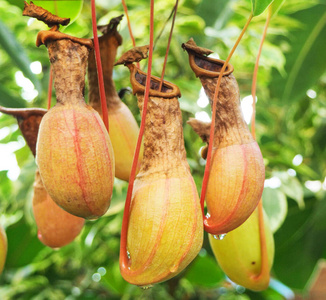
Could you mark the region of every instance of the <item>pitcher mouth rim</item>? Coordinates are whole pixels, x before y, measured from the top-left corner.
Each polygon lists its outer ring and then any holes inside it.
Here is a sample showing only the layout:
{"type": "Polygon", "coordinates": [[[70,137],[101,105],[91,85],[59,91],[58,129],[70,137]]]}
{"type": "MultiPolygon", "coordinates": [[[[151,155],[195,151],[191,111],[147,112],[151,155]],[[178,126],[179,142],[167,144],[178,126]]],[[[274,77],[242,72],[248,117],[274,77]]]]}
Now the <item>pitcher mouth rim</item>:
{"type": "MultiPolygon", "coordinates": [[[[162,84],[164,91],[159,91],[151,87],[149,93],[150,96],[154,96],[158,97],[167,98],[181,97],[181,93],[179,87],[174,84],[170,82],[164,80],[163,85],[162,84]]],[[[146,73],[142,71],[133,64],[129,64],[127,65],[130,71],[130,81],[132,85],[134,95],[135,94],[139,93],[144,94],[145,92],[145,85],[139,82],[136,77],[137,75],[138,74],[145,77],[146,80],[147,75],[146,73]]],[[[159,86],[161,81],[161,78],[151,75],[151,86],[152,84],[158,86],[159,86]]]]}
{"type": "MultiPolygon", "coordinates": [[[[198,58],[220,66],[222,67],[224,65],[225,61],[218,59],[206,56],[196,53],[193,51],[187,49],[187,50],[189,57],[189,62],[192,69],[196,75],[197,77],[204,76],[214,78],[219,76],[221,72],[217,71],[211,71],[201,67],[196,63],[195,58],[198,58]]],[[[225,76],[229,75],[234,71],[234,67],[229,62],[228,64],[225,71],[224,70],[223,76],[225,76]]]]}

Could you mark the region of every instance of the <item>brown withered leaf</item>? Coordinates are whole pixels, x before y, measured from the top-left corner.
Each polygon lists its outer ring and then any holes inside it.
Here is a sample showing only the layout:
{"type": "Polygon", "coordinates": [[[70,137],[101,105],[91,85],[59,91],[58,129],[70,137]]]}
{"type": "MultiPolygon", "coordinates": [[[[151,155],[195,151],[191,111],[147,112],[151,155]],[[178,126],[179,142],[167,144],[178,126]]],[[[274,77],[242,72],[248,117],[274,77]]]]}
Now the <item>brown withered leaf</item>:
{"type": "Polygon", "coordinates": [[[35,18],[43,22],[49,26],[50,27],[52,27],[56,25],[68,25],[70,21],[70,18],[62,18],[55,15],[54,15],[48,11],[43,8],[36,5],[35,5],[31,0],[29,4],[28,2],[24,1],[24,5],[23,16],[27,16],[35,18]]]}
{"type": "Polygon", "coordinates": [[[136,47],[135,47],[128,51],[123,54],[120,58],[115,64],[116,65],[117,65],[124,64],[122,65],[133,64],[131,63],[142,61],[140,60],[145,59],[148,57],[149,45],[144,45],[146,46],[136,47]]]}
{"type": "Polygon", "coordinates": [[[192,37],[188,42],[182,44],[182,47],[183,49],[188,51],[189,50],[201,55],[209,55],[215,52],[209,49],[197,46],[197,45],[193,39],[192,37]]]}
{"type": "Polygon", "coordinates": [[[189,120],[187,122],[200,137],[203,141],[204,142],[208,143],[209,142],[210,134],[210,130],[211,122],[204,122],[194,118],[189,118],[189,120]]]}

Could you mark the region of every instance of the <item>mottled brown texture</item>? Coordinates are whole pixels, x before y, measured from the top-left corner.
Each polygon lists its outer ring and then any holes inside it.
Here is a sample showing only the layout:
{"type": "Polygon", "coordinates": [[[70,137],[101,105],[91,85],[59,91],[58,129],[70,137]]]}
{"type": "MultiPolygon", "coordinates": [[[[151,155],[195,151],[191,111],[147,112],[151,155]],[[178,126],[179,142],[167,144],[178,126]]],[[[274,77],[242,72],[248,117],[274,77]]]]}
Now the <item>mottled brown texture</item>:
{"type": "Polygon", "coordinates": [[[188,42],[182,44],[182,47],[184,50],[191,51],[195,52],[196,54],[203,55],[208,55],[213,53],[215,51],[213,51],[209,49],[197,46],[192,37],[188,42]]]}
{"type": "Polygon", "coordinates": [[[64,104],[84,103],[84,99],[83,94],[85,83],[86,66],[89,51],[87,47],[79,44],[67,39],[61,39],[63,40],[48,41],[47,45],[50,61],[53,67],[54,81],[54,85],[56,92],[57,103],[64,104]]]}
{"type": "MultiPolygon", "coordinates": [[[[186,154],[184,146],[181,111],[177,97],[171,98],[162,98],[150,96],[148,103],[146,120],[145,124],[144,141],[144,153],[140,171],[137,177],[147,176],[151,172],[161,173],[168,178],[175,176],[175,173],[179,166],[183,166],[185,170],[190,171],[186,158],[186,154]]],[[[142,110],[144,96],[140,94],[137,94],[138,102],[140,110],[142,110]]]]}
{"type": "MultiPolygon", "coordinates": [[[[230,145],[241,144],[246,144],[254,141],[254,140],[244,120],[240,105],[240,95],[238,85],[234,76],[232,74],[222,77],[220,89],[216,104],[216,115],[215,132],[214,147],[219,148],[226,147],[230,145]]],[[[201,76],[200,79],[212,106],[212,100],[214,96],[216,85],[218,78],[213,78],[201,76]]]]}
{"type": "Polygon", "coordinates": [[[54,15],[48,11],[43,8],[36,5],[35,5],[31,0],[29,5],[26,1],[25,2],[24,0],[24,5],[23,16],[27,16],[35,18],[45,23],[46,24],[50,27],[52,27],[56,25],[68,25],[70,21],[70,18],[62,18],[55,15],[54,15]]]}
{"type": "MultiPolygon", "coordinates": [[[[143,161],[141,165],[141,169],[138,176],[144,176],[148,172],[152,172],[151,169],[158,173],[164,172],[167,177],[171,176],[178,165],[183,164],[189,171],[189,167],[186,160],[186,154],[184,146],[181,111],[179,106],[178,97],[180,97],[180,92],[177,86],[165,81],[161,92],[158,91],[160,78],[152,76],[151,81],[151,88],[149,92],[149,96],[145,126],[144,139],[144,150],[143,161]]],[[[133,90],[138,99],[138,104],[141,112],[143,104],[145,88],[146,74],[133,65],[128,65],[131,72],[131,82],[133,90]]]]}
{"type": "MultiPolygon", "coordinates": [[[[244,120],[241,110],[240,103],[240,97],[239,88],[235,78],[232,73],[233,71],[233,66],[229,64],[226,69],[223,75],[220,86],[216,104],[216,116],[214,146],[216,148],[228,147],[229,145],[244,144],[254,141],[247,125],[244,120]]],[[[216,87],[219,75],[224,62],[222,60],[210,58],[200,55],[202,52],[198,46],[193,42],[191,48],[185,47],[189,56],[189,62],[191,67],[195,73],[200,79],[206,94],[210,101],[212,107],[216,87]]]]}
{"type": "Polygon", "coordinates": [[[10,115],[16,118],[20,129],[26,141],[34,156],[36,155],[36,144],[39,127],[41,121],[43,117],[47,110],[39,108],[28,108],[20,109],[6,108],[0,106],[0,112],[10,115]]]}
{"type": "Polygon", "coordinates": [[[146,59],[148,57],[149,45],[144,45],[146,46],[136,47],[135,47],[128,51],[123,54],[115,64],[115,65],[119,65],[121,64],[126,65],[141,61],[142,59],[146,59]]]}

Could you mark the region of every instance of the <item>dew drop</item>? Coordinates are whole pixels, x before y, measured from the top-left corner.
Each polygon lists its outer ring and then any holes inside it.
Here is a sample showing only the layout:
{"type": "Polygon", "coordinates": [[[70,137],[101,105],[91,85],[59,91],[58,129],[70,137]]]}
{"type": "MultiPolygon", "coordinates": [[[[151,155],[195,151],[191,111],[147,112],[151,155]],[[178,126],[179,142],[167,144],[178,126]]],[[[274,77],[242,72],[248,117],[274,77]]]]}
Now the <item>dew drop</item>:
{"type": "Polygon", "coordinates": [[[154,286],[152,285],[147,285],[145,286],[138,286],[143,290],[148,290],[152,288],[154,286]]]}
{"type": "Polygon", "coordinates": [[[210,213],[207,213],[206,216],[207,220],[208,219],[211,217],[210,213]]]}
{"type": "Polygon", "coordinates": [[[130,253],[131,252],[127,251],[127,256],[129,260],[131,258],[130,253]]]}
{"type": "Polygon", "coordinates": [[[219,240],[223,240],[225,238],[226,234],[222,234],[218,235],[219,240]]]}
{"type": "Polygon", "coordinates": [[[179,264],[175,265],[170,268],[170,272],[173,273],[175,273],[177,270],[179,265],[177,265],[179,264]]]}
{"type": "Polygon", "coordinates": [[[226,234],[220,234],[218,235],[213,235],[213,238],[217,240],[223,240],[225,238],[226,234]]]}

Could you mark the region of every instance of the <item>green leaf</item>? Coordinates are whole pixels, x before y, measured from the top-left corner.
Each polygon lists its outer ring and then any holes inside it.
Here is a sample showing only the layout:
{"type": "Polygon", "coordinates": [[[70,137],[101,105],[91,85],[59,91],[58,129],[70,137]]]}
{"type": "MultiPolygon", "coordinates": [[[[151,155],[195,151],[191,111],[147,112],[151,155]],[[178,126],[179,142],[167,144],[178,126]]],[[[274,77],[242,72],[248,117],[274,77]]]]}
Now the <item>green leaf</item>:
{"type": "Polygon", "coordinates": [[[257,16],[263,13],[266,9],[273,1],[274,0],[252,0],[252,10],[253,16],[257,16]]]}
{"type": "Polygon", "coordinates": [[[128,283],[122,278],[119,266],[119,262],[114,262],[113,265],[108,266],[106,269],[106,273],[102,278],[102,283],[107,286],[110,290],[116,294],[121,295],[122,295],[128,286],[128,283]]]}
{"type": "Polygon", "coordinates": [[[326,210],[326,199],[319,201],[314,198],[306,201],[306,209],[300,210],[294,203],[290,203],[288,216],[282,227],[275,235],[275,259],[273,269],[278,279],[293,289],[303,290],[307,288],[307,284],[312,275],[316,265],[320,258],[322,258],[326,250],[326,242],[325,238],[326,232],[326,219],[323,214],[326,210]]]}
{"type": "Polygon", "coordinates": [[[290,50],[286,55],[286,61],[285,70],[287,74],[284,77],[274,74],[274,79],[271,84],[271,90],[274,97],[279,99],[282,103],[297,101],[305,96],[307,90],[314,84],[326,70],[325,54],[326,42],[326,14],[325,5],[318,5],[313,7],[296,13],[291,16],[301,23],[302,27],[290,31],[291,40],[289,42],[291,46],[290,50]]]}
{"type": "Polygon", "coordinates": [[[281,184],[280,190],[282,191],[289,197],[296,201],[300,209],[304,208],[304,197],[303,188],[301,184],[297,178],[295,177],[290,176],[287,172],[273,172],[273,175],[277,177],[281,180],[282,186],[281,184]]]}
{"type": "Polygon", "coordinates": [[[279,10],[285,1],[286,0],[274,0],[270,6],[269,8],[271,17],[272,17],[277,14],[279,10]]]}
{"type": "Polygon", "coordinates": [[[0,84],[0,105],[2,106],[16,108],[21,108],[26,107],[26,101],[25,101],[22,99],[13,95],[6,87],[0,84]]]}
{"type": "Polygon", "coordinates": [[[188,269],[187,274],[186,272],[185,278],[189,280],[193,284],[205,287],[212,287],[216,286],[225,279],[225,275],[214,258],[211,256],[207,255],[204,250],[204,253],[199,255],[193,262],[188,269]]]}
{"type": "Polygon", "coordinates": [[[24,266],[30,264],[36,256],[39,251],[45,247],[38,239],[36,234],[32,234],[30,226],[26,223],[23,217],[19,222],[12,225],[8,227],[6,231],[8,240],[8,251],[6,263],[6,267],[11,268],[15,268],[24,266]]]}
{"type": "Polygon", "coordinates": [[[272,232],[274,233],[280,228],[284,221],[286,217],[287,213],[287,202],[285,194],[278,189],[273,189],[268,187],[264,189],[262,197],[263,199],[263,203],[264,209],[268,217],[272,232]]]}
{"type": "Polygon", "coordinates": [[[80,13],[82,9],[83,5],[83,0],[72,0],[68,1],[54,0],[51,1],[47,0],[37,0],[32,2],[35,3],[33,4],[40,6],[49,11],[53,14],[63,18],[70,18],[70,24],[76,20],[80,13]]]}
{"type": "Polygon", "coordinates": [[[30,66],[31,62],[27,56],[25,51],[21,45],[16,39],[12,32],[8,29],[6,25],[0,21],[0,44],[7,53],[11,58],[13,63],[15,63],[18,68],[22,71],[25,76],[30,79],[39,93],[41,95],[42,88],[40,82],[32,71],[31,72],[30,66]]]}

